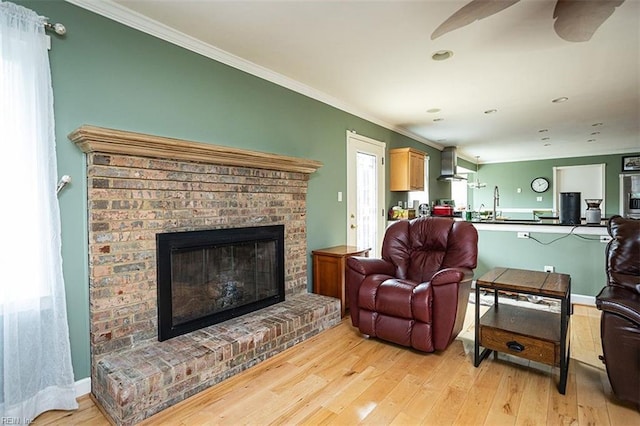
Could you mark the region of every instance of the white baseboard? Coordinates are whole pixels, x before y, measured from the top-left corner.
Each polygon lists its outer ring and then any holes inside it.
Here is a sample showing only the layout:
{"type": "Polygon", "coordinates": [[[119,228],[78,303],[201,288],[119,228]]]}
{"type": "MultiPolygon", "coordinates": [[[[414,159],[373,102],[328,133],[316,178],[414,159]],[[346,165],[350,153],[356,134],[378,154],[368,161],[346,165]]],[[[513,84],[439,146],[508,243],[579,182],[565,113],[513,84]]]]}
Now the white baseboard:
{"type": "Polygon", "coordinates": [[[589,296],[576,294],[572,294],[571,297],[571,303],[573,304],[577,304],[591,306],[596,306],[595,300],[595,296],[589,296]]]}
{"type": "Polygon", "coordinates": [[[83,396],[90,393],[91,391],[91,379],[92,378],[88,377],[79,380],[75,382],[75,392],[76,398],[83,396]]]}

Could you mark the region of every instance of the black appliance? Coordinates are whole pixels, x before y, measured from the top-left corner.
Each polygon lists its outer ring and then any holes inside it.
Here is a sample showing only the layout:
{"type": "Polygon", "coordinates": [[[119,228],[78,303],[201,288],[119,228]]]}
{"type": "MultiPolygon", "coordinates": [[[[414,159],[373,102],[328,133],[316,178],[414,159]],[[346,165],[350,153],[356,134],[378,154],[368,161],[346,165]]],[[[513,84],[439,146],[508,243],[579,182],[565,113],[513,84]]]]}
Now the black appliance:
{"type": "Polygon", "coordinates": [[[566,225],[577,225],[581,224],[581,192],[560,192],[560,223],[566,225]]]}

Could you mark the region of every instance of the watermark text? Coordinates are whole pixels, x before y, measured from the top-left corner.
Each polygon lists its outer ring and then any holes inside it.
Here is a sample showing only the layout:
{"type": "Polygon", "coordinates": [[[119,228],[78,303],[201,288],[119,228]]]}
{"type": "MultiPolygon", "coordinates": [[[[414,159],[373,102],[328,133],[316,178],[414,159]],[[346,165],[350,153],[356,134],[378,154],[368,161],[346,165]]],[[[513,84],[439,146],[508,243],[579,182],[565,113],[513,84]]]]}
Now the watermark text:
{"type": "Polygon", "coordinates": [[[33,423],[33,419],[20,417],[0,417],[0,425],[25,425],[33,423]]]}

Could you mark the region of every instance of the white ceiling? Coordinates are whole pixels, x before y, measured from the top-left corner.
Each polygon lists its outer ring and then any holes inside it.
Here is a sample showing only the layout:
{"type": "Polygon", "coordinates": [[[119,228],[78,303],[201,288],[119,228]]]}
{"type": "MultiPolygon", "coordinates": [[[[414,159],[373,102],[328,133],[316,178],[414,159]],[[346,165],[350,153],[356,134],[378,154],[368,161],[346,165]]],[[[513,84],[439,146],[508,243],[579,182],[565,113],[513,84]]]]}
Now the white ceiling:
{"type": "Polygon", "coordinates": [[[375,1],[293,1],[67,0],[75,4],[318,99],[439,148],[452,145],[458,147],[458,154],[474,162],[477,155],[480,163],[594,155],[640,151],[640,0],[625,0],[587,42],[567,42],[555,34],[553,14],[556,0],[523,0],[494,15],[431,40],[431,34],[441,23],[471,0],[375,1]],[[439,62],[431,60],[432,53],[451,49],[453,58],[439,62]],[[551,103],[557,97],[569,97],[565,103],[551,103]],[[426,112],[439,107],[439,113],[426,112]],[[495,114],[483,113],[496,108],[495,114]]]}

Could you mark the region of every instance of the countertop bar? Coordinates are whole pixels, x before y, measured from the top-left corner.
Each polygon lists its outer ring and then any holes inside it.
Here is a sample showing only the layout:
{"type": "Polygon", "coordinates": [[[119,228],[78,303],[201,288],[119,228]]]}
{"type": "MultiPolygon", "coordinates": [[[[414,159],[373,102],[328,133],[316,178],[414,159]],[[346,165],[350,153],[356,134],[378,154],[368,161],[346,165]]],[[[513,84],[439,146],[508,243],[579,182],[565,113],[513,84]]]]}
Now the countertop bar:
{"type": "MultiPolygon", "coordinates": [[[[524,220],[512,219],[492,221],[491,220],[473,221],[470,222],[479,230],[496,231],[522,231],[561,234],[568,233],[574,228],[573,233],[581,235],[608,235],[607,226],[608,218],[603,218],[599,224],[588,224],[583,220],[580,225],[571,225],[561,224],[559,219],[551,218],[544,218],[540,220],[524,220]]],[[[456,216],[435,216],[438,217],[448,217],[460,221],[464,219],[456,216]]],[[[391,220],[387,223],[395,222],[397,220],[391,220]]]]}
{"type": "MultiPolygon", "coordinates": [[[[477,223],[516,224],[539,225],[547,225],[556,226],[573,227],[577,225],[570,224],[562,224],[558,218],[549,217],[551,218],[542,218],[538,220],[520,219],[499,219],[495,221],[491,220],[474,220],[471,222],[477,223]]],[[[598,224],[587,224],[586,220],[582,219],[580,224],[576,226],[586,227],[606,227],[609,219],[604,217],[598,224]]]]}
{"type": "Polygon", "coordinates": [[[607,226],[607,222],[603,220],[600,225],[593,225],[584,223],[580,225],[570,225],[560,224],[559,221],[549,221],[545,220],[541,221],[519,221],[515,220],[507,221],[499,221],[470,222],[479,230],[496,231],[524,231],[544,233],[553,233],[560,234],[569,232],[574,228],[573,233],[583,235],[608,235],[607,226]]]}

